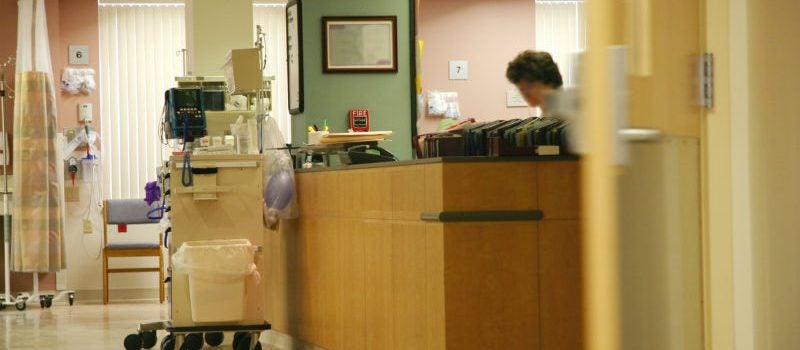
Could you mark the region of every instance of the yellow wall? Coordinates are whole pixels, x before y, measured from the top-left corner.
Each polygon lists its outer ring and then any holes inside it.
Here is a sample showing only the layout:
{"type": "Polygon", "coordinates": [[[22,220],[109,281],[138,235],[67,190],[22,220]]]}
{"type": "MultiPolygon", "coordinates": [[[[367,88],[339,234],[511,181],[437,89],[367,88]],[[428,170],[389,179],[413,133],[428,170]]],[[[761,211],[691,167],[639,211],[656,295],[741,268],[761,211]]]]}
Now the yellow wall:
{"type": "Polygon", "coordinates": [[[797,100],[800,95],[800,43],[797,39],[800,27],[795,14],[800,13],[800,2],[793,0],[749,0],[748,12],[749,32],[750,150],[752,155],[751,178],[752,193],[755,317],[755,349],[796,349],[800,347],[800,312],[800,235],[797,230],[800,225],[800,181],[800,159],[796,158],[800,150],[797,133],[800,128],[800,117],[797,111],[797,100]]]}

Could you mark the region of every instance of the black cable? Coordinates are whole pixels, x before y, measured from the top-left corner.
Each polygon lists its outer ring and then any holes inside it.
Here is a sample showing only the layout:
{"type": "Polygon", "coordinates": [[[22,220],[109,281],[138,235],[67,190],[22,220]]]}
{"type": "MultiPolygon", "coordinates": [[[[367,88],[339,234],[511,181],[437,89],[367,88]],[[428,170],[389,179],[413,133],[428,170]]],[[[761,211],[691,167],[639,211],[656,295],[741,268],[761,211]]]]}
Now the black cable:
{"type": "Polygon", "coordinates": [[[188,130],[188,114],[184,114],[184,120],[183,135],[184,141],[182,151],[184,153],[183,162],[183,166],[181,180],[184,187],[192,186],[193,182],[193,176],[191,170],[191,162],[190,155],[186,151],[186,146],[189,141],[188,130]]]}
{"type": "Polygon", "coordinates": [[[165,230],[164,235],[164,246],[165,248],[169,248],[171,246],[167,243],[169,243],[169,234],[171,233],[172,229],[172,227],[169,227],[165,230]]]}

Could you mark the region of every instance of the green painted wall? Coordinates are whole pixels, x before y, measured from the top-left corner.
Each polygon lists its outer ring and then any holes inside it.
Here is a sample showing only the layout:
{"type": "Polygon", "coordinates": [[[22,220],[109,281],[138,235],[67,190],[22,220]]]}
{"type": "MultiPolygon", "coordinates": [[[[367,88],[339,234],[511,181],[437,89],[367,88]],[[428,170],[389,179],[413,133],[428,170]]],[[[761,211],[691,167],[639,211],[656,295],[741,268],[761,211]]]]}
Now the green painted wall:
{"type": "Polygon", "coordinates": [[[402,160],[411,158],[411,93],[409,32],[410,28],[409,8],[410,0],[302,0],[304,79],[305,107],[303,113],[293,116],[292,125],[292,133],[293,143],[299,144],[307,141],[307,126],[315,123],[321,128],[323,119],[327,119],[331,132],[345,132],[349,126],[348,111],[352,108],[366,108],[370,110],[371,122],[371,130],[393,130],[392,142],[384,142],[383,146],[402,160]],[[397,16],[398,30],[398,73],[370,73],[352,74],[348,73],[322,74],[322,27],[321,20],[322,16],[397,16]]]}

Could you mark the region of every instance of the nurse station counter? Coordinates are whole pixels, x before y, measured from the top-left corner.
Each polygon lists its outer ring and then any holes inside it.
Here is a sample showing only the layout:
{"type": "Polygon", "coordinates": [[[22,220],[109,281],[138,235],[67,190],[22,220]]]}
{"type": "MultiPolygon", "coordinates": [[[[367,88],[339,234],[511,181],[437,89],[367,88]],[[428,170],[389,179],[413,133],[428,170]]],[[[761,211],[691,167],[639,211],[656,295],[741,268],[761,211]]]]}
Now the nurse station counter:
{"type": "Polygon", "coordinates": [[[300,218],[281,222],[279,230],[265,232],[266,260],[266,317],[277,331],[303,341],[330,350],[378,349],[382,350],[453,349],[580,349],[583,343],[581,335],[582,295],[581,286],[579,161],[574,157],[537,157],[533,158],[458,157],[302,170],[296,172],[300,218]]]}

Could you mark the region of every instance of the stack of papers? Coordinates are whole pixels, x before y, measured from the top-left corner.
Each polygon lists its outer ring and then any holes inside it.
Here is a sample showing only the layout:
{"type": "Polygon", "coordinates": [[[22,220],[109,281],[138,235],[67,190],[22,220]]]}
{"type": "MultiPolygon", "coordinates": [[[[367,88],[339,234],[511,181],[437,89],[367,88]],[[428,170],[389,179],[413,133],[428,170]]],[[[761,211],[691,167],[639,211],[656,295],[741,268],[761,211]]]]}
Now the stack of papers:
{"type": "Polygon", "coordinates": [[[320,140],[320,144],[328,144],[349,143],[358,142],[381,141],[392,135],[392,131],[374,131],[372,132],[364,132],[342,133],[330,133],[323,136],[320,140]]]}

